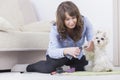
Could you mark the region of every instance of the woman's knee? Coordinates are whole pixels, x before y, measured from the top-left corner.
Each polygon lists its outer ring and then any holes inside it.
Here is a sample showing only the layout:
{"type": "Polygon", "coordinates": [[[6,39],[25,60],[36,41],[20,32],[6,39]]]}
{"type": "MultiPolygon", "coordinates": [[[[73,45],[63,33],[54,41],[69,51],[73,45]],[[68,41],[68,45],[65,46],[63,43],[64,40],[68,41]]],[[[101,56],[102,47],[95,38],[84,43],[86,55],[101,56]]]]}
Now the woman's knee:
{"type": "Polygon", "coordinates": [[[30,65],[28,65],[26,69],[27,72],[34,72],[33,67],[30,65]]]}

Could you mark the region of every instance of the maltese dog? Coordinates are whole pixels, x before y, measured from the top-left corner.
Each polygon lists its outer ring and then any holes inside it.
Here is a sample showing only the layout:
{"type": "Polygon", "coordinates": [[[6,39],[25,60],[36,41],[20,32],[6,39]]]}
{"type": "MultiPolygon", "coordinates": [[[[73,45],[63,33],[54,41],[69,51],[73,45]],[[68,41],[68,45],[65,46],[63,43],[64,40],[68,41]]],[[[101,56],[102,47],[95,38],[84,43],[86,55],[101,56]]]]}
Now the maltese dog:
{"type": "Polygon", "coordinates": [[[88,61],[88,65],[85,66],[85,70],[87,71],[102,72],[108,72],[113,70],[113,66],[112,62],[108,56],[108,54],[106,52],[106,47],[108,42],[108,38],[106,34],[106,32],[98,31],[97,32],[94,36],[93,40],[94,44],[94,51],[93,52],[89,52],[85,50],[85,47],[84,50],[86,58],[88,61]]]}

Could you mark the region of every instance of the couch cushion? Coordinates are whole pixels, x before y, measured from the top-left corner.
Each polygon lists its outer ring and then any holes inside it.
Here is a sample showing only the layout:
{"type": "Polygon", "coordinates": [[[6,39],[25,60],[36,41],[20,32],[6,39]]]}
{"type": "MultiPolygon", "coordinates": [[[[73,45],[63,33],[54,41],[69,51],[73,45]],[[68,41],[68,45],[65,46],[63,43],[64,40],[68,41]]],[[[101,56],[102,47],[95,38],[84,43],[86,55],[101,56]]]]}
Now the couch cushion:
{"type": "Polygon", "coordinates": [[[0,32],[0,40],[1,38],[0,43],[0,51],[18,51],[23,50],[21,51],[30,50],[46,50],[48,46],[49,40],[49,32],[10,32],[8,33],[4,32],[0,32]]]}
{"type": "Polygon", "coordinates": [[[21,28],[20,29],[24,32],[49,32],[52,25],[52,22],[50,21],[37,21],[39,22],[34,22],[30,24],[21,26],[21,28]]]}
{"type": "Polygon", "coordinates": [[[19,31],[19,29],[11,24],[11,23],[4,18],[2,17],[0,17],[0,31],[6,32],[13,31],[19,31]]]}
{"type": "Polygon", "coordinates": [[[1,16],[5,18],[11,23],[17,27],[18,26],[19,27],[21,25],[27,24],[32,22],[37,21],[36,14],[32,7],[30,0],[0,0],[0,16],[1,16]]]}

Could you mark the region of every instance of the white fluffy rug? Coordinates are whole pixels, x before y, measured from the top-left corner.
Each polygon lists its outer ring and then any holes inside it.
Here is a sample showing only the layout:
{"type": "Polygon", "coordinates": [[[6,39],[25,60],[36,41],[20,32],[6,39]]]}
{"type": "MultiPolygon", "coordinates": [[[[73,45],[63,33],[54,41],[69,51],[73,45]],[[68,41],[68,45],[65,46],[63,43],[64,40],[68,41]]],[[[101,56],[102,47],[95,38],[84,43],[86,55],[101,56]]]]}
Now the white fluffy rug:
{"type": "Polygon", "coordinates": [[[93,76],[76,76],[64,75],[60,74],[54,75],[47,74],[35,73],[22,73],[22,74],[18,72],[14,72],[10,73],[0,73],[0,80],[120,80],[120,75],[107,75],[93,76]]]}
{"type": "Polygon", "coordinates": [[[1,73],[0,76],[0,80],[89,80],[87,79],[92,80],[120,80],[120,68],[117,68],[117,66],[113,72],[79,72],[69,73],[55,74],[56,75],[46,74],[34,72],[26,72],[21,74],[19,71],[25,71],[26,67],[28,64],[23,64],[25,65],[21,64],[16,64],[18,65],[15,65],[12,69],[13,72],[5,73],[1,73]]]}

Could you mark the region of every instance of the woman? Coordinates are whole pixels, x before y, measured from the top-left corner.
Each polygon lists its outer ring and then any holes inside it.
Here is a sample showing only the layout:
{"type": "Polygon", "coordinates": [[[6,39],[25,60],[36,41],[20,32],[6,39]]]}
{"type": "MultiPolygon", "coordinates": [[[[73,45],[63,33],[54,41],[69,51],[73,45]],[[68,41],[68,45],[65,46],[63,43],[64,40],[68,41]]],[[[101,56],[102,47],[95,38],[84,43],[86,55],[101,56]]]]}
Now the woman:
{"type": "Polygon", "coordinates": [[[94,46],[91,40],[92,40],[93,35],[92,32],[92,26],[88,20],[87,19],[87,18],[81,15],[77,7],[73,2],[69,1],[65,1],[60,4],[57,9],[56,20],[56,25],[52,27],[50,34],[50,38],[49,45],[46,55],[47,60],[45,61],[40,61],[36,63],[29,65],[28,64],[27,71],[30,72],[36,72],[49,73],[56,70],[56,68],[60,67],[64,65],[70,66],[71,68],[75,68],[75,71],[84,71],[84,66],[87,65],[88,62],[86,61],[85,56],[84,56],[82,51],[82,47],[85,41],[85,37],[86,38],[88,42],[88,47],[87,45],[86,50],[90,51],[93,50],[94,46]]]}

